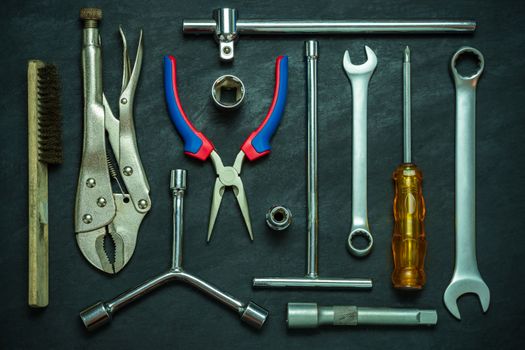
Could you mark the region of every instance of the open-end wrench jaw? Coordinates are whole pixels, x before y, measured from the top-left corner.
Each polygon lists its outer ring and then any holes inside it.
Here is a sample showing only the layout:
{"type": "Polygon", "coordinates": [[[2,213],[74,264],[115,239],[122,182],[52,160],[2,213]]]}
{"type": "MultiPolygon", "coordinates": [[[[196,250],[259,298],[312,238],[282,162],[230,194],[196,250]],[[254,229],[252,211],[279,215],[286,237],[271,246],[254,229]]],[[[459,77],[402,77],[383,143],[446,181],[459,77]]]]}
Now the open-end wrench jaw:
{"type": "Polygon", "coordinates": [[[349,54],[348,50],[345,51],[343,59],[343,66],[345,70],[348,75],[367,74],[371,75],[374,71],[377,65],[377,58],[375,54],[372,49],[365,45],[366,56],[367,54],[367,60],[363,63],[359,65],[356,65],[351,62],[350,54],[349,54]]]}
{"type": "Polygon", "coordinates": [[[445,291],[444,296],[444,301],[445,305],[451,314],[459,320],[461,319],[459,309],[457,303],[458,299],[465,294],[471,293],[477,295],[484,313],[488,310],[490,303],[490,292],[488,287],[481,277],[479,273],[471,276],[464,276],[454,275],[453,279],[445,291]]]}

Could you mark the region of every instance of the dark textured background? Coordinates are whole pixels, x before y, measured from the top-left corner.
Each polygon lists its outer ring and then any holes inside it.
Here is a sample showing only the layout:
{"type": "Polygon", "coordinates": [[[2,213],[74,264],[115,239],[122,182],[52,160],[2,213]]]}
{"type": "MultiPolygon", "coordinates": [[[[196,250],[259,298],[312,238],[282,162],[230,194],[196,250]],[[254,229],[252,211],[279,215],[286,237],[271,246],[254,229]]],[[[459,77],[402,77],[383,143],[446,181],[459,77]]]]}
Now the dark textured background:
{"type": "Polygon", "coordinates": [[[2,58],[1,129],[3,133],[0,238],[1,291],[0,348],[302,348],[518,348],[524,340],[523,264],[523,159],[525,51],[524,3],[512,0],[488,1],[257,1],[201,2],[129,0],[125,1],[4,1],[0,23],[2,58]],[[135,121],[141,156],[150,183],[153,208],[142,223],[136,253],[125,270],[113,278],[96,271],[81,256],[74,237],[73,212],[82,138],[81,31],[78,13],[81,6],[102,6],[105,15],[101,27],[104,62],[104,89],[115,111],[121,76],[121,45],[117,30],[122,23],[134,56],[139,28],[145,29],[145,54],[136,98],[135,121]],[[213,8],[222,5],[237,7],[242,18],[473,18],[479,22],[475,35],[449,36],[320,36],[319,85],[319,159],[320,271],[323,276],[372,277],[375,283],[372,291],[251,290],[253,276],[299,276],[304,273],[306,236],[305,109],[305,71],[303,41],[311,37],[243,37],[238,45],[234,65],[220,65],[216,45],[211,37],[182,36],[182,18],[209,18],[213,8]],[[33,57],[58,64],[63,86],[64,165],[50,172],[50,306],[45,310],[32,310],[27,307],[27,266],[26,63],[33,57]],[[478,88],[477,143],[477,228],[479,268],[492,293],[489,312],[483,316],[477,298],[469,296],[460,299],[461,323],[448,314],[441,300],[452,273],[454,238],[454,89],[448,68],[451,55],[463,44],[481,49],[487,64],[478,88]],[[273,142],[273,153],[254,164],[245,164],[242,175],[249,201],[256,241],[251,244],[232,192],[225,195],[212,243],[204,244],[214,175],[212,165],[191,160],[183,155],[181,140],[168,118],[162,88],[162,55],[175,54],[178,60],[179,91],[183,106],[195,125],[213,140],[225,162],[231,164],[240,144],[264,116],[272,99],[275,56],[289,55],[289,95],[285,115],[273,142]],[[424,190],[428,208],[426,226],[428,233],[427,286],[417,294],[397,293],[391,286],[392,172],[401,159],[402,51],[407,43],[412,49],[414,155],[425,176],[424,190]],[[170,284],[117,314],[111,325],[92,334],[85,332],[77,312],[97,301],[112,297],[169,267],[171,252],[171,200],[168,190],[169,170],[177,167],[189,169],[185,214],[185,268],[244,300],[252,299],[272,311],[268,322],[259,333],[240,323],[238,316],[187,286],[170,284]],[[351,197],[351,88],[341,66],[343,51],[348,48],[357,62],[364,59],[364,43],[374,49],[380,62],[370,84],[369,99],[368,158],[369,220],[376,243],[372,255],[360,261],[348,255],[344,245],[350,227],[351,197]],[[324,304],[351,304],[365,306],[436,307],[440,322],[434,329],[363,328],[292,332],[285,328],[285,306],[288,301],[314,301],[324,304]],[[244,106],[236,113],[220,114],[211,103],[209,93],[212,82],[223,73],[235,73],[245,82],[247,94],[244,106]],[[280,234],[267,229],[263,219],[268,206],[281,203],[291,207],[296,220],[289,230],[280,234]]]}

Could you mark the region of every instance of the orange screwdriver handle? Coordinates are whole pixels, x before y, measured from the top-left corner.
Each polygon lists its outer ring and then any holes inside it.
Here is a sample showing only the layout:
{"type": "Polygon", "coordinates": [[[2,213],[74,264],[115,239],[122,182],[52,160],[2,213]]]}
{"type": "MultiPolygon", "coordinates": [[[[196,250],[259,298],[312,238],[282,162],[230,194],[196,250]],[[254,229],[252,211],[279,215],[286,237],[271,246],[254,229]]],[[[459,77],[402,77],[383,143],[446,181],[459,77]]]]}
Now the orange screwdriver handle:
{"type": "Polygon", "coordinates": [[[424,221],[426,209],[422,191],[422,173],[414,164],[408,163],[400,165],[393,174],[393,178],[395,185],[395,195],[393,209],[395,223],[392,240],[392,250],[394,265],[394,269],[392,275],[392,281],[395,288],[402,289],[414,289],[418,290],[422,288],[426,281],[424,269],[424,261],[426,253],[426,242],[424,225],[424,221]]]}

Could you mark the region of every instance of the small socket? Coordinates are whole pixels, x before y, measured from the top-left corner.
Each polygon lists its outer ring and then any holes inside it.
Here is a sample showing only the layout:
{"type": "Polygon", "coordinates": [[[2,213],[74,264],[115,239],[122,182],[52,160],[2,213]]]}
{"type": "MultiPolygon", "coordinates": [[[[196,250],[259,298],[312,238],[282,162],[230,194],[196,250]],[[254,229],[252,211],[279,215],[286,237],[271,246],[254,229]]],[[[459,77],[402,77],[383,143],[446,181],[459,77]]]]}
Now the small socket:
{"type": "Polygon", "coordinates": [[[243,101],[245,96],[245,88],[243,83],[238,77],[231,75],[224,75],[220,77],[213,83],[211,91],[213,100],[216,106],[222,109],[235,109],[239,107],[243,101]]]}
{"type": "Polygon", "coordinates": [[[266,214],[266,222],[269,227],[273,230],[279,231],[284,230],[289,227],[292,222],[292,215],[291,211],[287,208],[283,206],[274,206],[270,208],[266,214]]]}
{"type": "Polygon", "coordinates": [[[172,191],[177,190],[185,190],[186,188],[186,170],[182,169],[174,169],[176,170],[171,170],[170,177],[170,188],[172,191]]]}
{"type": "Polygon", "coordinates": [[[109,310],[106,305],[102,302],[98,302],[91,306],[80,312],[80,317],[85,326],[89,331],[94,330],[111,321],[111,314],[109,310]]]}

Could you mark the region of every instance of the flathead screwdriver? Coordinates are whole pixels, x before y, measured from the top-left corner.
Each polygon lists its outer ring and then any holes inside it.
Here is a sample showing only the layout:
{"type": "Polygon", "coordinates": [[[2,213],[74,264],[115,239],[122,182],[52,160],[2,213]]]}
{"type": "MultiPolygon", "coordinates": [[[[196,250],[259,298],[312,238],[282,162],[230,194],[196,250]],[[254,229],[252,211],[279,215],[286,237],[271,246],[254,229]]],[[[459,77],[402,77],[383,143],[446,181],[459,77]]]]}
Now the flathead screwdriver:
{"type": "Polygon", "coordinates": [[[426,253],[426,243],[424,221],[426,209],[422,191],[422,171],[412,162],[411,145],[411,108],[410,63],[410,50],[408,46],[404,49],[403,76],[403,126],[404,133],[403,144],[403,163],[397,167],[393,174],[393,178],[395,186],[395,195],[393,205],[393,211],[395,223],[392,240],[392,251],[394,266],[392,277],[392,283],[396,289],[412,289],[419,290],[424,286],[426,279],[424,268],[424,261],[426,253]]]}

